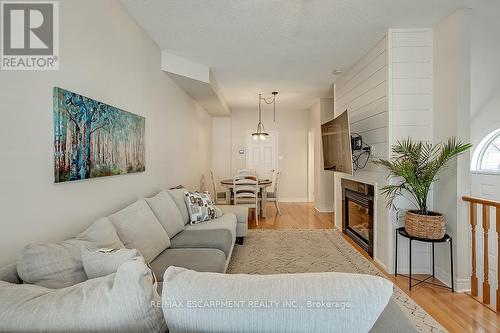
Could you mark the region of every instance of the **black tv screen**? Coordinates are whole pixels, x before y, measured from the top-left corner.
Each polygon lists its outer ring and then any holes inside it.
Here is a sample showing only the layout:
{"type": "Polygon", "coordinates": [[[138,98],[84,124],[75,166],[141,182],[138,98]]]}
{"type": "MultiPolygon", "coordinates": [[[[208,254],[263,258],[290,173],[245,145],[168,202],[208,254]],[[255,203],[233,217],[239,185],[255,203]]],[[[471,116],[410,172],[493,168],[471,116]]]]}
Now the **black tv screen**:
{"type": "Polygon", "coordinates": [[[321,124],[322,136],[324,170],[328,170],[341,172],[353,175],[353,171],[350,130],[348,112],[346,110],[334,119],[322,125],[321,124]]]}

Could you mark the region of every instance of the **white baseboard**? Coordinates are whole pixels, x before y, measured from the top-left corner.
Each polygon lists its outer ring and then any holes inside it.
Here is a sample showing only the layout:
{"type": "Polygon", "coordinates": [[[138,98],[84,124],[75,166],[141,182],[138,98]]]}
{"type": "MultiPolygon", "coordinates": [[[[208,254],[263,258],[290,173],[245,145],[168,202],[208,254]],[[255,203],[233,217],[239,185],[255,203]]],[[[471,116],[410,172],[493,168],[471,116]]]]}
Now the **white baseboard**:
{"type": "Polygon", "coordinates": [[[455,284],[454,288],[456,292],[470,292],[471,288],[470,282],[471,284],[470,278],[465,278],[463,279],[455,279],[455,284]]]}
{"type": "Polygon", "coordinates": [[[384,269],[384,271],[390,274],[392,273],[388,272],[387,266],[381,261],[378,258],[374,257],[373,260],[380,266],[384,269]]]}
{"type": "Polygon", "coordinates": [[[281,197],[279,200],[280,202],[293,203],[295,202],[300,203],[309,202],[309,200],[305,197],[295,197],[297,198],[291,197],[284,197],[286,198],[281,197]]]}
{"type": "MultiPolygon", "coordinates": [[[[454,280],[454,286],[455,292],[465,292],[470,291],[471,287],[470,282],[471,284],[470,278],[464,278],[460,279],[455,277],[454,280]]],[[[446,286],[451,287],[451,278],[449,273],[440,268],[437,268],[436,271],[435,277],[441,282],[446,285],[446,286]]]]}
{"type": "Polygon", "coordinates": [[[314,203],[314,207],[318,212],[323,213],[329,213],[334,212],[333,207],[318,206],[315,204],[314,203]]]}
{"type": "MultiPolygon", "coordinates": [[[[412,275],[417,274],[432,274],[432,272],[430,272],[428,268],[420,268],[412,267],[412,275]]],[[[409,268],[407,267],[399,267],[398,265],[398,274],[409,274],[409,268]]],[[[394,273],[393,271],[391,274],[394,273]]]]}

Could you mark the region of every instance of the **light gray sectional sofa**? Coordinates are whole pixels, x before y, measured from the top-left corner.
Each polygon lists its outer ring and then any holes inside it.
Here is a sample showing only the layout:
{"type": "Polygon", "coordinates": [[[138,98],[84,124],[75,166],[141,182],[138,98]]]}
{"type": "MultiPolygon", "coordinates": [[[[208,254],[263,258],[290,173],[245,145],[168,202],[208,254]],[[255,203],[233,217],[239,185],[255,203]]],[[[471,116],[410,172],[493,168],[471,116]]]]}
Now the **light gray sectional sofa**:
{"type": "Polygon", "coordinates": [[[227,268],[236,240],[246,237],[247,231],[248,208],[239,206],[226,206],[218,207],[218,218],[207,222],[193,225],[189,224],[189,216],[184,199],[185,188],[162,191],[152,198],[141,199],[125,208],[107,217],[97,221],[81,234],[74,238],[57,244],[40,244],[28,245],[19,256],[19,262],[0,269],[0,280],[11,282],[21,282],[21,278],[26,282],[42,285],[49,288],[61,288],[86,280],[79,254],[81,245],[94,247],[135,248],[140,251],[160,282],[166,269],[170,266],[182,267],[202,272],[216,272],[223,273],[227,268]],[[39,259],[49,257],[48,262],[39,259]],[[51,280],[55,282],[40,282],[51,280]],[[53,277],[57,272],[58,278],[53,277]]]}
{"type": "MultiPolygon", "coordinates": [[[[168,332],[167,324],[169,312],[161,302],[163,279],[167,269],[173,266],[199,272],[222,273],[226,271],[237,239],[243,239],[247,234],[248,208],[239,206],[221,206],[217,208],[219,218],[198,224],[189,225],[189,215],[184,200],[184,189],[163,190],[152,198],[141,199],[112,215],[99,219],[83,232],[71,239],[56,244],[34,244],[26,246],[20,254],[16,263],[0,268],[0,332],[44,332],[63,331],[86,332],[168,332]],[[81,254],[83,249],[96,248],[137,249],[142,256],[137,260],[130,260],[118,267],[116,273],[87,280],[81,254]]],[[[394,302],[390,301],[370,332],[414,332],[413,328],[406,317],[394,302]]],[[[178,295],[186,295],[196,289],[185,283],[186,292],[178,291],[178,295]]],[[[238,286],[238,295],[243,299],[250,297],[238,286]]],[[[234,275],[233,281],[249,279],[244,275],[234,275]]],[[[198,276],[200,283],[197,288],[203,291],[204,277],[198,276]]],[[[290,299],[296,296],[294,290],[288,290],[290,299]]],[[[190,331],[177,327],[172,332],[190,331]]],[[[285,287],[290,281],[286,278],[281,282],[285,287]]],[[[226,287],[231,295],[232,286],[229,282],[226,287]]],[[[238,331],[244,332],[249,331],[247,327],[238,331]]],[[[238,282],[242,287],[245,282],[238,282]]]]}

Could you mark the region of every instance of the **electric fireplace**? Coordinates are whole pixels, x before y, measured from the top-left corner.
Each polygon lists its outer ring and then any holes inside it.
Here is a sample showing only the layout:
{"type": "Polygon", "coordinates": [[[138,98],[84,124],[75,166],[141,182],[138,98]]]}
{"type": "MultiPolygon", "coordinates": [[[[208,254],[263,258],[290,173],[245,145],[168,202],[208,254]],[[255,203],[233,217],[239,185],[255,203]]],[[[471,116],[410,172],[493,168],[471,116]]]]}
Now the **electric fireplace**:
{"type": "Polygon", "coordinates": [[[343,196],[343,207],[342,211],[343,219],[342,228],[343,232],[363,249],[373,258],[373,238],[374,222],[373,215],[374,189],[373,185],[371,185],[347,179],[342,179],[341,183],[343,196]]]}

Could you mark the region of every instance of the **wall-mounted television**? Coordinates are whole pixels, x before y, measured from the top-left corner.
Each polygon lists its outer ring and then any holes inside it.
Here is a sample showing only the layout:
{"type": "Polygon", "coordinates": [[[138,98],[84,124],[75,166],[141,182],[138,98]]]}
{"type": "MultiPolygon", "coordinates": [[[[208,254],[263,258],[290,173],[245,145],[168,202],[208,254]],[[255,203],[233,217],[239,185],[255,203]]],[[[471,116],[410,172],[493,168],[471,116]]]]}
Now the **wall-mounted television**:
{"type": "Polygon", "coordinates": [[[346,110],[334,119],[322,125],[321,124],[322,134],[323,155],[324,167],[325,170],[337,171],[353,175],[353,167],[351,145],[351,140],[348,111],[346,110]]]}

